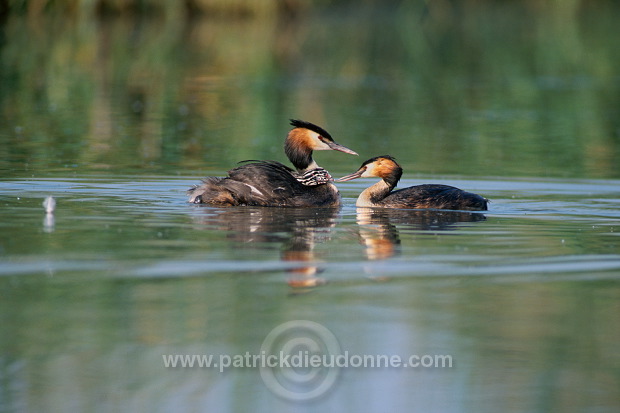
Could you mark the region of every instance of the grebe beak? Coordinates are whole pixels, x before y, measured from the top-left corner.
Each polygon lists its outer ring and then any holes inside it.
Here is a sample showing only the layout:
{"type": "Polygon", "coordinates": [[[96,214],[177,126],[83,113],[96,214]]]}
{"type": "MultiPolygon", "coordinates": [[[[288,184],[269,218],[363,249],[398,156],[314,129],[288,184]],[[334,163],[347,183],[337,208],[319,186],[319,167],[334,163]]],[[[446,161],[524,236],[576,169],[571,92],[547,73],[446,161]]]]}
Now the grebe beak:
{"type": "Polygon", "coordinates": [[[332,141],[324,141],[329,147],[330,149],[353,155],[358,155],[356,152],[342,145],[336,143],[332,141]]]}
{"type": "Polygon", "coordinates": [[[356,179],[362,177],[362,175],[366,170],[366,168],[362,168],[355,173],[336,179],[335,182],[342,182],[351,180],[356,179]]]}

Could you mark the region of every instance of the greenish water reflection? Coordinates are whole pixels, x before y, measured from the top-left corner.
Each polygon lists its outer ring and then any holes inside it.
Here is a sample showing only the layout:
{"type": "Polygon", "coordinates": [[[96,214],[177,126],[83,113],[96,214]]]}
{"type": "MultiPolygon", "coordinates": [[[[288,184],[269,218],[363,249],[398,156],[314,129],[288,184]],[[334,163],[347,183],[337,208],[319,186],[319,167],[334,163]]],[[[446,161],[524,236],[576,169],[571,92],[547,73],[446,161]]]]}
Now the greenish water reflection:
{"type": "MultiPolygon", "coordinates": [[[[290,117],[300,117],[324,125],[339,140],[368,157],[385,153],[397,155],[408,172],[498,176],[619,177],[620,79],[615,62],[620,61],[616,22],[620,12],[609,3],[598,2],[573,14],[561,3],[535,9],[518,2],[463,7],[435,1],[445,7],[337,8],[316,9],[297,18],[213,19],[116,18],[98,21],[42,15],[34,22],[25,17],[10,15],[1,29],[0,90],[0,168],[8,175],[64,173],[71,171],[195,173],[228,169],[237,161],[250,158],[282,159],[281,144],[290,117]]],[[[357,166],[358,161],[333,154],[322,154],[322,164],[343,173],[357,166]]]]}
{"type": "Polygon", "coordinates": [[[280,276],[272,273],[254,274],[213,273],[205,277],[150,279],[110,279],[83,271],[78,276],[59,273],[50,278],[30,276],[2,280],[2,344],[3,410],[74,411],[92,410],[177,411],[196,409],[283,411],[341,407],[378,412],[387,407],[403,409],[414,404],[423,411],[494,411],[500,406],[505,411],[583,411],[591,408],[611,412],[618,407],[618,330],[616,317],[620,295],[616,269],[613,281],[545,280],[460,280],[453,278],[402,278],[386,282],[359,279],[343,284],[336,283],[309,294],[289,296],[280,276]],[[311,405],[298,405],[276,398],[265,388],[256,369],[235,369],[222,374],[207,368],[164,368],[161,354],[257,354],[266,334],[280,322],[309,318],[329,328],[350,354],[451,354],[456,365],[450,370],[345,369],[332,392],[311,405]]]}

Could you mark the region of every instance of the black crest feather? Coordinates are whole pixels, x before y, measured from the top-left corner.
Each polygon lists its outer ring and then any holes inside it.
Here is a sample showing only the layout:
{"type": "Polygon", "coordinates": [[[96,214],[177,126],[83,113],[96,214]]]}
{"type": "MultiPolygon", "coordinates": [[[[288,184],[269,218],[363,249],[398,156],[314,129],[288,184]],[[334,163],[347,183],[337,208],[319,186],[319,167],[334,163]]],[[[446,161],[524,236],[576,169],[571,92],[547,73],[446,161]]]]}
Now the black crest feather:
{"type": "Polygon", "coordinates": [[[317,133],[323,137],[332,141],[334,140],[329,133],[324,129],[312,123],[306,121],[294,119],[290,119],[290,124],[296,128],[305,128],[313,131],[317,133]]]}
{"type": "Polygon", "coordinates": [[[369,159],[364,162],[361,166],[362,167],[369,164],[374,162],[381,158],[385,158],[390,160],[394,162],[396,165],[400,167],[396,161],[397,160],[393,157],[389,155],[384,155],[380,156],[377,156],[369,159]]]}

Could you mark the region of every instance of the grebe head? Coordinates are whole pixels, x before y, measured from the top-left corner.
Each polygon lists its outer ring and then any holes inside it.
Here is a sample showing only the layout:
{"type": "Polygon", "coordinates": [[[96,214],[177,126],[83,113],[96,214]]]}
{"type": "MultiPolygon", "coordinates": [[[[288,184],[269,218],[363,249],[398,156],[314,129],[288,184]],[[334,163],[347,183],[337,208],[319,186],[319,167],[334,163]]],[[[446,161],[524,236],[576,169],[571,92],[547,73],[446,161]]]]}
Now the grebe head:
{"type": "Polygon", "coordinates": [[[289,133],[285,142],[285,153],[298,170],[305,170],[313,164],[312,155],[312,151],[317,150],[334,150],[354,155],[358,154],[342,145],[336,143],[328,132],[322,128],[309,122],[291,119],[291,125],[295,127],[289,133]]]}
{"type": "Polygon", "coordinates": [[[393,157],[388,155],[384,155],[369,159],[363,163],[359,169],[354,173],[343,177],[336,180],[336,182],[342,182],[364,177],[378,177],[395,186],[402,174],[402,169],[393,157]]]}

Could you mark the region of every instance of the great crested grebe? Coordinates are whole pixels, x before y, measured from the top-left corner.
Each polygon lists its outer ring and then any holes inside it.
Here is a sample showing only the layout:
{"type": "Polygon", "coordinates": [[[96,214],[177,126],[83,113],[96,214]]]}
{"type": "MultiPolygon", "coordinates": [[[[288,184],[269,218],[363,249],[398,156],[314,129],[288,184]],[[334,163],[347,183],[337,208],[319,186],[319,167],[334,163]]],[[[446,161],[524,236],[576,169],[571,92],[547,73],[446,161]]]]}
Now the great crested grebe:
{"type": "Polygon", "coordinates": [[[312,157],[313,150],[334,150],[350,154],[357,155],[357,153],[335,142],[329,133],[322,128],[309,122],[291,119],[291,124],[294,128],[288,133],[284,147],[285,153],[296,169],[294,170],[277,161],[250,161],[229,171],[227,177],[206,177],[202,184],[195,186],[188,191],[189,203],[206,204],[217,206],[280,206],[293,207],[338,206],[340,202],[340,195],[328,172],[316,164],[312,157]]]}
{"type": "Polygon", "coordinates": [[[381,181],[364,190],[357,199],[356,206],[361,207],[375,207],[413,209],[438,209],[486,211],[488,200],[482,196],[462,190],[452,186],[436,184],[424,184],[393,191],[402,175],[402,169],[393,157],[386,155],[372,158],[364,162],[356,172],[336,180],[337,183],[363,177],[380,177],[381,181]]]}

